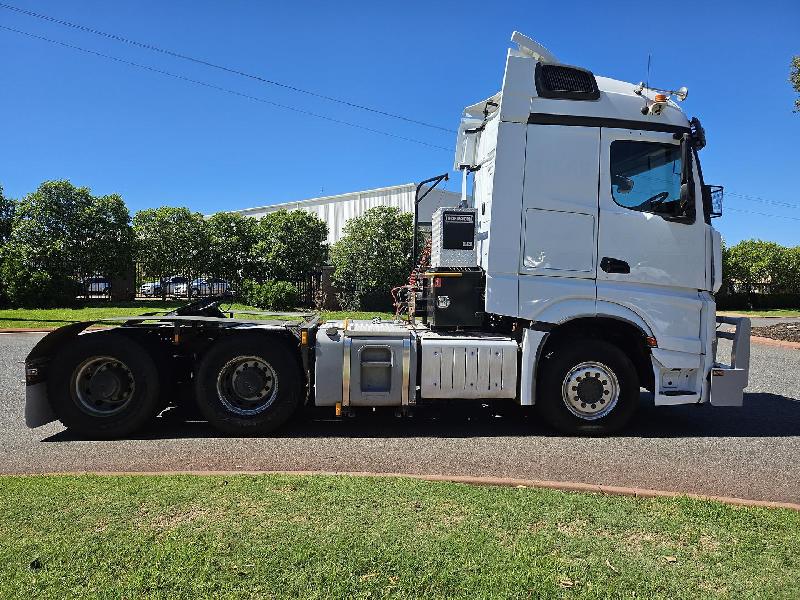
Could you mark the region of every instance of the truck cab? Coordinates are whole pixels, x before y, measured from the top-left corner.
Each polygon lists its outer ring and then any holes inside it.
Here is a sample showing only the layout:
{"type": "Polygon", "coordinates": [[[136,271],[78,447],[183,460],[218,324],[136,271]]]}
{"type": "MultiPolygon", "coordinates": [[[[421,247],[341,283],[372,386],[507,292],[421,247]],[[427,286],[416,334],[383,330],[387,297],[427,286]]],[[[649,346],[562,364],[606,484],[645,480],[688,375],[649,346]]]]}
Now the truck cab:
{"type": "MultiPolygon", "coordinates": [[[[618,341],[637,361],[641,383],[654,391],[656,405],[713,401],[740,404],[741,392],[732,399],[726,384],[725,399],[710,395],[716,343],[715,294],[721,284],[720,236],[710,221],[721,209],[721,188],[703,182],[699,152],[705,145],[705,133],[698,119],[687,119],[675,100],[685,100],[688,90],[660,90],[597,76],[585,69],[562,64],[538,43],[516,32],[511,37],[518,47],[508,51],[501,92],[464,110],[459,130],[455,168],[473,174],[472,194],[478,213],[477,236],[478,264],[486,273],[486,312],[523,320],[532,332],[525,354],[532,355],[547,336],[550,344],[564,332],[573,339],[582,332],[618,341]],[[644,357],[632,341],[640,337],[646,345],[644,357]]],[[[747,369],[718,375],[745,386],[747,369]]],[[[521,403],[536,403],[534,386],[521,389],[521,403]]]]}

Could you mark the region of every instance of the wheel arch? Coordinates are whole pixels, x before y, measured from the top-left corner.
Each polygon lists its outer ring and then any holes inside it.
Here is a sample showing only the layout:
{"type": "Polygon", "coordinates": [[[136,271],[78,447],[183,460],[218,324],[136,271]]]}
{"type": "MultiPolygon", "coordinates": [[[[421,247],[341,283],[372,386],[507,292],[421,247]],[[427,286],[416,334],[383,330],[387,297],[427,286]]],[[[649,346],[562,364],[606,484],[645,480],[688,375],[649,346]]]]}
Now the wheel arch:
{"type": "Polygon", "coordinates": [[[650,357],[650,350],[647,340],[652,337],[652,332],[644,321],[640,318],[634,320],[618,314],[598,314],[593,316],[577,316],[552,326],[543,340],[539,354],[542,358],[560,345],[579,338],[592,338],[605,340],[619,347],[634,362],[641,386],[653,390],[653,375],[650,357]]]}

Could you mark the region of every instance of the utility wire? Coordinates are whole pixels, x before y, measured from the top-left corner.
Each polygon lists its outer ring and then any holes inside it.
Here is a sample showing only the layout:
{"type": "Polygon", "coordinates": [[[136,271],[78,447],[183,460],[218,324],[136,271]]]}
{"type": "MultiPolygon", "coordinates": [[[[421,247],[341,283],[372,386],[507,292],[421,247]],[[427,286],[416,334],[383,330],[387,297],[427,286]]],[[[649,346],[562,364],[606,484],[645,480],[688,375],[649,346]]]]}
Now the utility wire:
{"type": "Polygon", "coordinates": [[[748,210],[731,207],[727,207],[724,211],[731,211],[756,215],[773,218],[779,218],[800,221],[800,217],[795,217],[784,215],[779,215],[748,210]]]}
{"type": "Polygon", "coordinates": [[[89,33],[127,44],[216,69],[251,79],[265,84],[279,87],[357,109],[418,125],[450,133],[456,133],[455,130],[352,102],[305,89],[250,73],[231,67],[229,67],[135,40],[43,14],[0,2],[0,8],[16,12],[89,33]]]}
{"type": "Polygon", "coordinates": [[[28,32],[6,26],[0,25],[0,29],[9,31],[54,44],[110,60],[198,85],[287,110],[374,133],[406,141],[449,152],[453,152],[453,148],[444,147],[419,140],[376,129],[339,119],[271,101],[260,97],[254,96],[203,81],[194,79],[178,74],[116,57],[28,32]]]}
{"type": "Polygon", "coordinates": [[[723,193],[727,196],[731,196],[749,201],[762,203],[770,205],[783,207],[796,209],[800,209],[800,205],[791,203],[766,199],[762,197],[749,195],[731,191],[731,192],[726,191],[723,193]]]}

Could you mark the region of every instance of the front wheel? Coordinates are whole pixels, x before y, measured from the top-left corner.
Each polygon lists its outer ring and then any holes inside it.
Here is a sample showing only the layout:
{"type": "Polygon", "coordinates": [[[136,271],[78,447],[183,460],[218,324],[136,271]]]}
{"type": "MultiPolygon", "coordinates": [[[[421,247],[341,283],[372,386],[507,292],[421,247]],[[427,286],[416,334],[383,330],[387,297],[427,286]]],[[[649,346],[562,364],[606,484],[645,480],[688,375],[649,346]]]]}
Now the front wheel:
{"type": "Polygon", "coordinates": [[[218,341],[210,349],[197,367],[195,390],[198,408],[213,426],[226,433],[237,435],[261,435],[273,431],[288,421],[298,409],[302,396],[302,374],[294,355],[282,341],[263,336],[243,334],[218,341]]]}
{"type": "Polygon", "coordinates": [[[552,427],[562,432],[570,434],[604,435],[619,431],[630,421],[638,406],[640,392],[636,370],[630,358],[618,347],[605,341],[593,339],[573,339],[561,344],[546,354],[540,365],[540,374],[535,406],[541,417],[552,427]]]}

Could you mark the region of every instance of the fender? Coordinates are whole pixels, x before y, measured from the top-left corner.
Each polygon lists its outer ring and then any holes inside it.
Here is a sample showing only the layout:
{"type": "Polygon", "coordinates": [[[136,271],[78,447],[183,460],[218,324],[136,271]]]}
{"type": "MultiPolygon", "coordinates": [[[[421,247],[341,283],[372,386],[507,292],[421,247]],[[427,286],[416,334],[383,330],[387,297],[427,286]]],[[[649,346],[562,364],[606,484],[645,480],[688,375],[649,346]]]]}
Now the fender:
{"type": "Polygon", "coordinates": [[[625,306],[607,301],[588,299],[568,299],[554,304],[544,309],[537,317],[536,321],[556,325],[561,325],[576,318],[595,317],[606,317],[626,321],[638,327],[646,337],[654,337],[652,326],[637,312],[625,306]]]}
{"type": "Polygon", "coordinates": [[[522,406],[535,405],[535,393],[536,371],[541,351],[551,330],[578,318],[611,318],[626,322],[635,326],[642,332],[643,337],[653,337],[652,329],[641,316],[629,308],[609,302],[584,299],[570,299],[555,304],[542,311],[539,319],[523,331],[522,352],[520,370],[520,384],[519,401],[522,406]]]}

